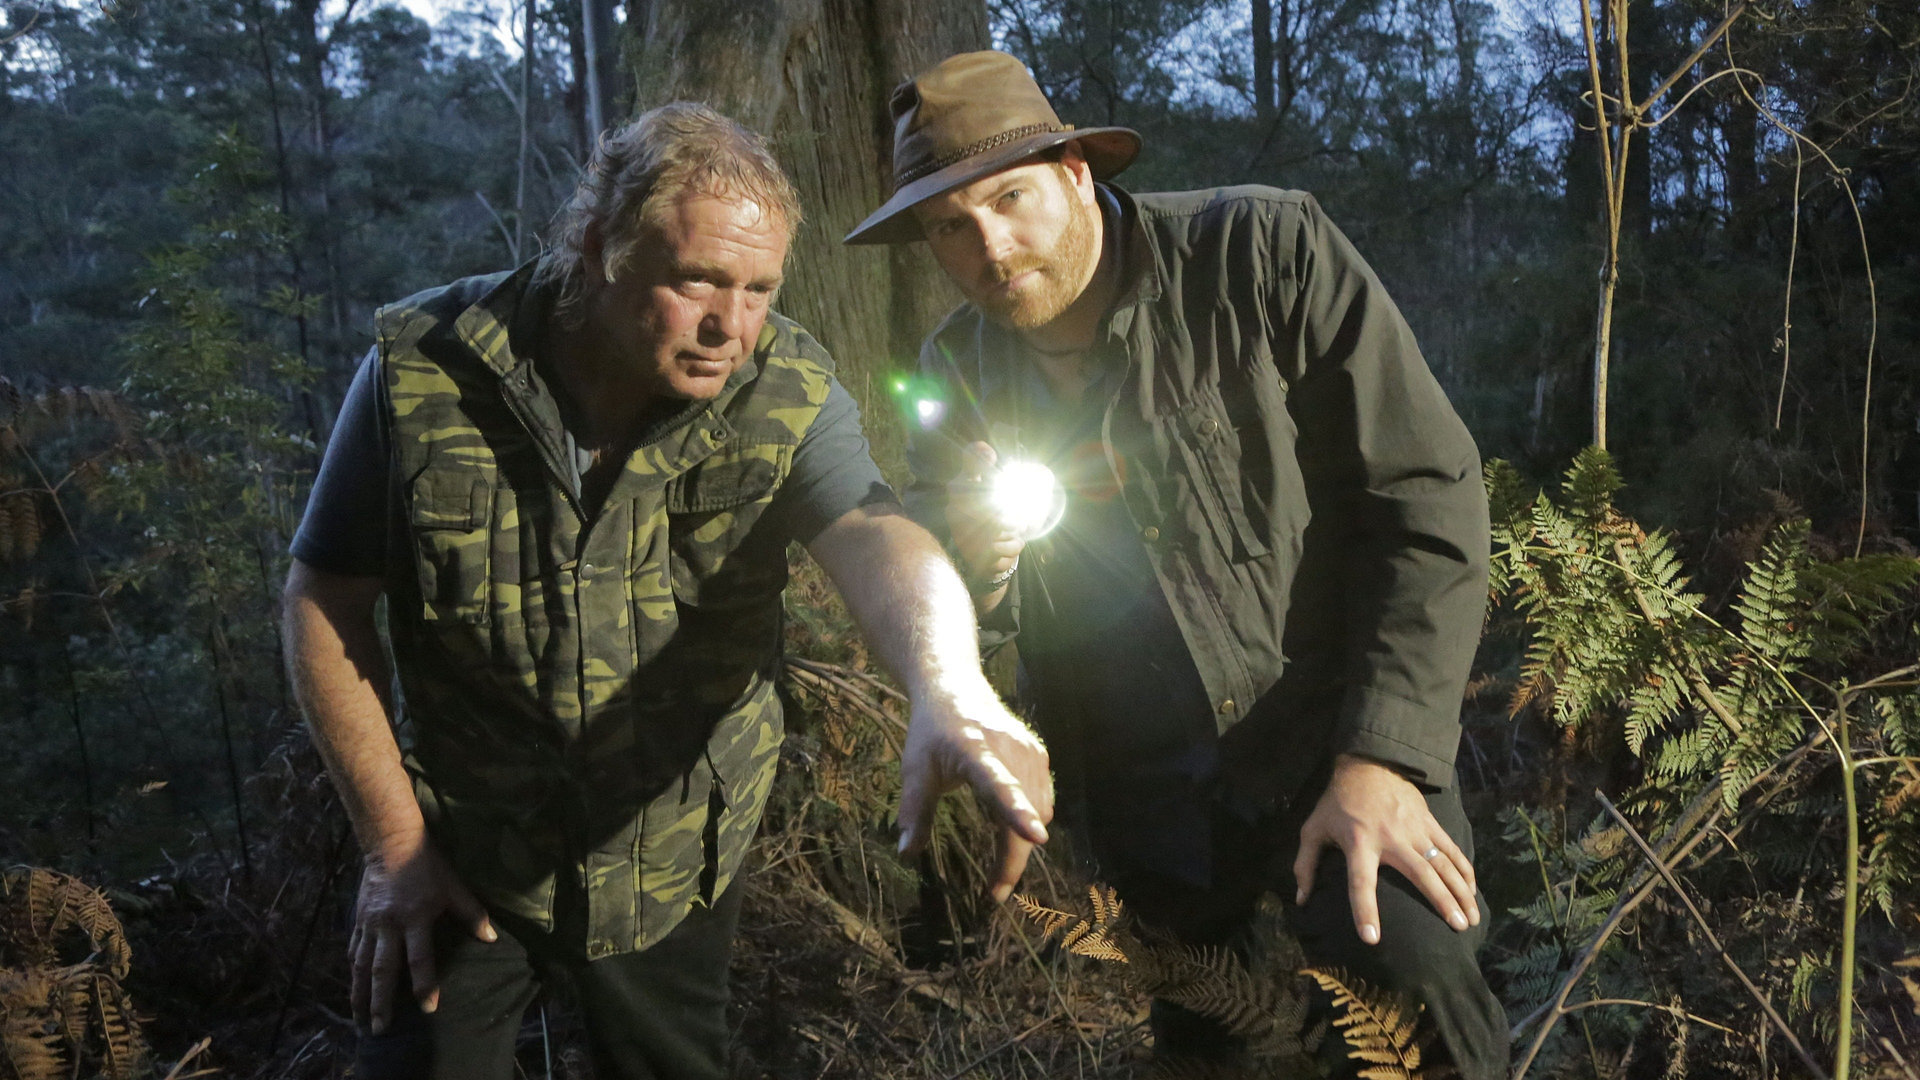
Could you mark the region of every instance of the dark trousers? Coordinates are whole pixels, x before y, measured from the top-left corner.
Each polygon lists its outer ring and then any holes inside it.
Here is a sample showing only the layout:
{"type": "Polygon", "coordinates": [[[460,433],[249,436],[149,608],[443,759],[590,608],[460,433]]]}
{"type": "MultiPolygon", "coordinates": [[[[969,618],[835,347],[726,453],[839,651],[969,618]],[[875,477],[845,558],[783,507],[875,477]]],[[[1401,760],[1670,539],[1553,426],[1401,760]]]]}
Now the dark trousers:
{"type": "Polygon", "coordinates": [[[604,1080],[719,1080],[726,1076],[728,965],[745,883],[737,881],[709,908],[696,906],[676,929],[650,949],[588,961],[561,954],[547,935],[517,920],[493,918],[500,940],[487,944],[444,922],[435,935],[442,991],[439,1006],[433,1014],[422,1014],[410,994],[399,995],[392,1023],[379,1037],[362,1032],[356,1076],[375,1080],[509,1080],[515,1075],[514,1048],[524,1012],[544,980],[560,977],[572,982],[583,1014],[596,1074],[604,1080]]]}
{"type": "MultiPolygon", "coordinates": [[[[1297,852],[1300,826],[1314,806],[1312,797],[1298,801],[1292,810],[1252,824],[1225,811],[1216,812],[1213,827],[1214,886],[1206,889],[1164,874],[1118,872],[1109,879],[1143,925],[1161,929],[1188,945],[1223,946],[1244,957],[1258,947],[1255,913],[1262,894],[1271,890],[1282,899],[1287,921],[1311,966],[1338,966],[1376,988],[1388,989],[1426,1006],[1422,1024],[1431,1024],[1464,1080],[1503,1080],[1507,1070],[1510,1043],[1504,1009],[1488,988],[1475,957],[1490,921],[1483,896],[1480,900],[1482,924],[1463,933],[1451,929],[1410,881],[1383,865],[1378,878],[1381,942],[1370,946],[1357,937],[1348,897],[1345,859],[1336,847],[1323,851],[1307,903],[1296,906],[1292,864],[1297,852]]],[[[1244,1045],[1212,1020],[1168,1002],[1155,1001],[1151,1015],[1157,1054],[1230,1060],[1244,1053],[1244,1045]]],[[[1473,856],[1471,832],[1455,789],[1427,797],[1430,812],[1469,857],[1473,856]]],[[[1346,1059],[1346,1042],[1334,1028],[1320,1047],[1320,1058],[1336,1077],[1353,1077],[1364,1064],[1346,1059]]],[[[1094,859],[1101,860],[1099,839],[1094,840],[1094,859]]]]}

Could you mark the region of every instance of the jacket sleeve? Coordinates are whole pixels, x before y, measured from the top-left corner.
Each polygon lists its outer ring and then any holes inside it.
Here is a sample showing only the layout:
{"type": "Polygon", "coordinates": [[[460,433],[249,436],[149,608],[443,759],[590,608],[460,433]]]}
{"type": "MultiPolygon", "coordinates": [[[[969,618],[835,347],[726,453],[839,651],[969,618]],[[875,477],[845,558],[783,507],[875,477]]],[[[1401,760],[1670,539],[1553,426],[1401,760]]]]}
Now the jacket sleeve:
{"type": "MultiPolygon", "coordinates": [[[[942,405],[935,419],[922,419],[916,401],[909,413],[907,459],[912,478],[902,500],[910,517],[935,536],[950,553],[952,540],[946,517],[947,485],[959,472],[961,447],[985,438],[983,421],[964,404],[976,400],[975,389],[967,383],[951,351],[944,344],[938,330],[923,343],[917,376],[907,388],[911,397],[923,396],[942,405]]],[[[1020,584],[1017,573],[1000,605],[981,620],[979,646],[984,659],[1017,637],[1019,624],[1020,584]]]]}
{"type": "Polygon", "coordinates": [[[1459,709],[1485,614],[1489,544],[1488,510],[1477,448],[1424,361],[1409,328],[1370,267],[1310,198],[1277,214],[1273,253],[1279,263],[1271,319],[1289,388],[1289,409],[1299,430],[1297,451],[1319,542],[1336,545],[1323,566],[1335,566],[1341,633],[1339,670],[1345,686],[1329,749],[1383,761],[1429,789],[1450,786],[1460,733],[1459,709]]]}

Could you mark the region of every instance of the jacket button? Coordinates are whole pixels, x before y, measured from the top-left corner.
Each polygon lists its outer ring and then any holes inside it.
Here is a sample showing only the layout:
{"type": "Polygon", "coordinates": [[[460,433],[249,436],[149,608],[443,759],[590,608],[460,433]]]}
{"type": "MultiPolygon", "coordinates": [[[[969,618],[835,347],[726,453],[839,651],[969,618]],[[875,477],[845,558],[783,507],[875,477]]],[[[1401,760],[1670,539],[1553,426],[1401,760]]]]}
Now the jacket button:
{"type": "Polygon", "coordinates": [[[1210,437],[1218,431],[1219,425],[1217,419],[1210,417],[1206,417],[1200,421],[1197,429],[1199,434],[1204,437],[1210,437]]]}
{"type": "Polygon", "coordinates": [[[1234,713],[1236,709],[1236,703],[1233,699],[1229,698],[1221,702],[1219,708],[1219,712],[1224,715],[1230,715],[1234,713]]]}
{"type": "Polygon", "coordinates": [[[1149,543],[1156,542],[1159,538],[1160,532],[1156,526],[1147,526],[1142,531],[1141,535],[1144,540],[1149,543]]]}

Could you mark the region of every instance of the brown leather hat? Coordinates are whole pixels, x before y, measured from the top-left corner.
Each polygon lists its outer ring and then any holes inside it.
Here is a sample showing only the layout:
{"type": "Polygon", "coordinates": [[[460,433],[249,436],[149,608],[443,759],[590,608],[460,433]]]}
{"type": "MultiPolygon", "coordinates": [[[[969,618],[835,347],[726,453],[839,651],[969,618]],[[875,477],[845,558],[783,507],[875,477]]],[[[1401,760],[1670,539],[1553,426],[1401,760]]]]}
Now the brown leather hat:
{"type": "Polygon", "coordinates": [[[1106,179],[1126,169],[1142,145],[1139,133],[1124,127],[1075,128],[1063,124],[1023,64],[1013,56],[995,50],[957,54],[896,88],[889,103],[896,125],[893,157],[895,194],[843,239],[848,244],[898,243],[924,239],[917,218],[908,211],[917,203],[1006,168],[1051,147],[1077,139],[1096,179],[1106,179]]]}

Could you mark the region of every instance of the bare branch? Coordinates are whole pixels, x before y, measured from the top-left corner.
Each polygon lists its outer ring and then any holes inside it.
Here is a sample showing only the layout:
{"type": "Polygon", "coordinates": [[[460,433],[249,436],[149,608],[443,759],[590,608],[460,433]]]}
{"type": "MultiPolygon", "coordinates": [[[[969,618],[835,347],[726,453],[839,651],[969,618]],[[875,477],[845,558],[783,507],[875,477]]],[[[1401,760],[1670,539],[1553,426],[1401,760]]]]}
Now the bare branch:
{"type": "Polygon", "coordinates": [[[1704,936],[1736,978],[1760,1006],[1767,1018],[1787,1040],[1811,1075],[1826,1080],[1828,1075],[1809,1053],[1769,1000],[1750,979],[1721,943],[1689,894],[1667,866],[1602,791],[1596,789],[1594,793],[1604,809],[1626,832],[1664,881],[1685,906],[1704,936]]]}
{"type": "Polygon", "coordinates": [[[520,261],[519,252],[519,247],[512,232],[484,194],[476,189],[472,194],[490,214],[504,241],[509,250],[511,260],[516,264],[520,261]]]}
{"type": "Polygon", "coordinates": [[[1707,36],[1688,58],[1681,64],[1634,109],[1635,116],[1643,115],[1681,78],[1699,62],[1710,48],[1729,30],[1732,25],[1746,10],[1748,4],[1743,0],[1707,36]]]}

